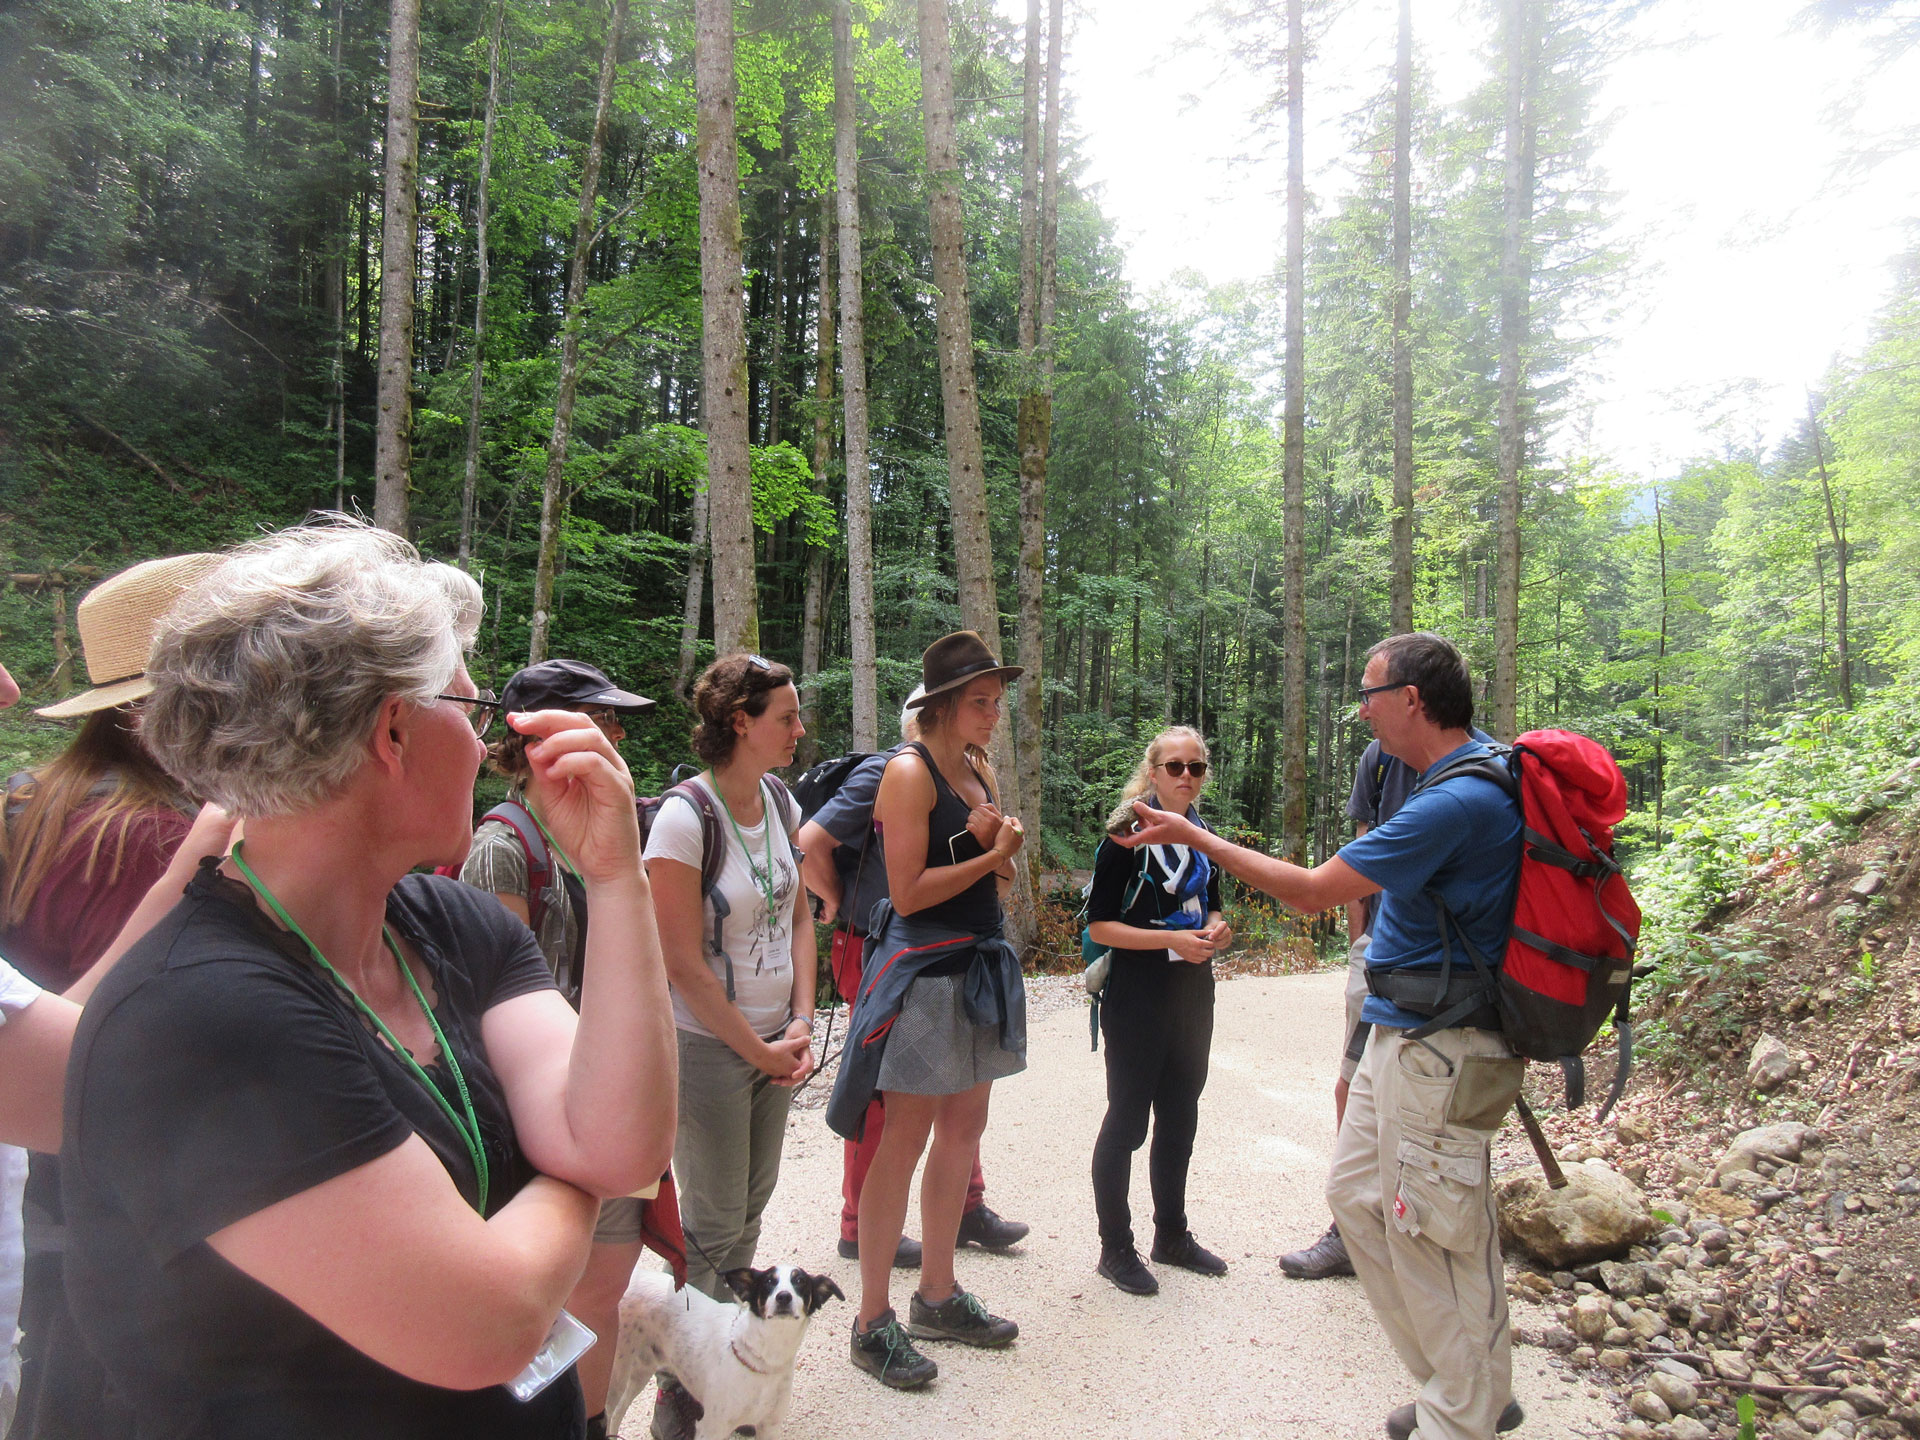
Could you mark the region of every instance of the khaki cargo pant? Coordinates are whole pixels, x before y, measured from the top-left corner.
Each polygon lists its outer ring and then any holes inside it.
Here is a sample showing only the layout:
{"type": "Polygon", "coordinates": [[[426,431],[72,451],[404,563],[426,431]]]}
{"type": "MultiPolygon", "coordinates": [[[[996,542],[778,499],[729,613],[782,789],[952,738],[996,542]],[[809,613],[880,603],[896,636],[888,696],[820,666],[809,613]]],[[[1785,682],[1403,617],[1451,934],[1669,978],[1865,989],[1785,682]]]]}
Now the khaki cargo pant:
{"type": "Polygon", "coordinates": [[[1327,1200],[1376,1315],[1402,1361],[1422,1387],[1415,1400],[1419,1440],[1493,1440],[1497,1418],[1510,1398],[1510,1344],[1508,1310],[1489,1177],[1489,1140],[1518,1089],[1524,1061],[1514,1060],[1498,1032],[1457,1028],[1411,1043],[1396,1029],[1375,1027],[1350,1091],[1327,1185],[1327,1200]]]}

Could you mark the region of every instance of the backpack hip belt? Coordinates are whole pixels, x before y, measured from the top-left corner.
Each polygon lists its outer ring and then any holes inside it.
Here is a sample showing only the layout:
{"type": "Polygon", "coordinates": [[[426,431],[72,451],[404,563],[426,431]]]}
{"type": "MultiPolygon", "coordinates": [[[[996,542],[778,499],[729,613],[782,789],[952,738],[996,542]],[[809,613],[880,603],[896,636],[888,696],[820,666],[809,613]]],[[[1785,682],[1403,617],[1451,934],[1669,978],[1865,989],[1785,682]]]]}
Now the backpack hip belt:
{"type": "Polygon", "coordinates": [[[1489,1002],[1486,982],[1474,973],[1456,968],[1451,976],[1433,970],[1369,969],[1364,972],[1369,993],[1432,1022],[1438,1016],[1446,1021],[1443,1025],[1418,1027],[1423,1035],[1437,1029],[1470,1028],[1499,1030],[1503,1027],[1497,1006],[1489,1002]],[[1474,1002],[1471,1008],[1461,1009],[1468,1001],[1474,1002]]]}

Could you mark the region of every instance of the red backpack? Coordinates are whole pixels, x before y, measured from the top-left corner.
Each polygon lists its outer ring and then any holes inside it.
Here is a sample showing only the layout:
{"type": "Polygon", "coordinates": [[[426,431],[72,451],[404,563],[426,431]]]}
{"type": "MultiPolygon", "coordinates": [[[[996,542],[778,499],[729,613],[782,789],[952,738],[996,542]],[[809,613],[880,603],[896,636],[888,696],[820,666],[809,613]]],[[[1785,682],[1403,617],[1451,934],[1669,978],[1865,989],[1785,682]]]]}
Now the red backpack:
{"type": "MultiPolygon", "coordinates": [[[[1503,1035],[1515,1053],[1531,1060],[1557,1062],[1565,1073],[1569,1107],[1585,1103],[1583,1052],[1611,1015],[1619,1042],[1619,1062],[1600,1117],[1603,1121],[1624,1088],[1631,1065],[1630,983],[1641,916],[1613,854],[1612,828],[1626,815],[1626,783],[1605,747],[1572,731],[1546,730],[1522,734],[1512,747],[1494,746],[1492,755],[1463,758],[1423,780],[1419,790],[1468,774],[1491,780],[1519,802],[1524,838],[1509,941],[1503,957],[1491,961],[1477,950],[1437,897],[1443,953],[1451,967],[1450,937],[1457,937],[1485,986],[1464,1003],[1470,1009],[1489,1003],[1499,1011],[1503,1035]]],[[[1456,1021],[1444,1014],[1409,1036],[1415,1038],[1456,1021]]]]}

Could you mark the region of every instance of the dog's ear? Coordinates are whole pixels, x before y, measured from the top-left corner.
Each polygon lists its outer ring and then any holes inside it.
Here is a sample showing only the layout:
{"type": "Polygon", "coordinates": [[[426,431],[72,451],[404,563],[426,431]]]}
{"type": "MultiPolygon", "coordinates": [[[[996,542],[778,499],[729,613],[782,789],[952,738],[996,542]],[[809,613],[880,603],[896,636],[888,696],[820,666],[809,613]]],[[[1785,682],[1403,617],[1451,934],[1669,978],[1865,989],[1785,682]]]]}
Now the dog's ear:
{"type": "Polygon", "coordinates": [[[833,1279],[827,1275],[813,1276],[802,1273],[803,1281],[807,1295],[806,1304],[806,1313],[811,1316],[831,1298],[846,1299],[845,1294],[833,1279]]]}
{"type": "Polygon", "coordinates": [[[724,1282],[742,1304],[752,1307],[756,1295],[757,1285],[756,1272],[750,1268],[740,1267],[724,1273],[721,1277],[724,1282]]]}

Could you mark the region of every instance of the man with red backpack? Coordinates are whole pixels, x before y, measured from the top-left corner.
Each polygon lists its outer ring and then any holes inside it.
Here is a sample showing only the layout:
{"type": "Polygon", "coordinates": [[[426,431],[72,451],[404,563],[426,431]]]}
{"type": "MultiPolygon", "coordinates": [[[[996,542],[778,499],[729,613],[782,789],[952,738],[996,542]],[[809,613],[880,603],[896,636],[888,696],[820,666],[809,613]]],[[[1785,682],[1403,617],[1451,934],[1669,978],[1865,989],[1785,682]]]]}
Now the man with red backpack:
{"type": "Polygon", "coordinates": [[[1414,1402],[1388,1415],[1388,1434],[1433,1440],[1485,1440],[1520,1423],[1521,1411],[1511,1400],[1508,1313],[1489,1174],[1489,1140],[1518,1094],[1525,1064],[1508,1046],[1485,972],[1465,950],[1496,966],[1506,950],[1521,862],[1522,815],[1514,793],[1489,775],[1452,769],[1495,753],[1470,735],[1473,693],[1466,663],[1453,644],[1434,634],[1389,636],[1370,650],[1358,702],[1384,751],[1409,765],[1423,780],[1396,814],[1311,871],[1231,844],[1163,811],[1139,809],[1142,827],[1122,843],[1194,844],[1236,876],[1304,913],[1318,913],[1379,892],[1362,1017],[1374,1030],[1348,1094],[1327,1187],[1329,1205],[1382,1328],[1421,1388],[1414,1402]]]}

